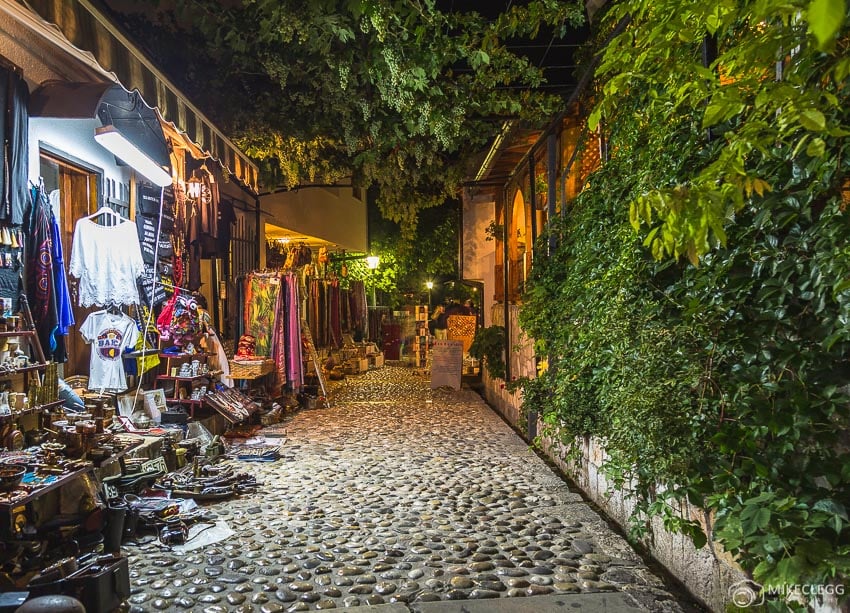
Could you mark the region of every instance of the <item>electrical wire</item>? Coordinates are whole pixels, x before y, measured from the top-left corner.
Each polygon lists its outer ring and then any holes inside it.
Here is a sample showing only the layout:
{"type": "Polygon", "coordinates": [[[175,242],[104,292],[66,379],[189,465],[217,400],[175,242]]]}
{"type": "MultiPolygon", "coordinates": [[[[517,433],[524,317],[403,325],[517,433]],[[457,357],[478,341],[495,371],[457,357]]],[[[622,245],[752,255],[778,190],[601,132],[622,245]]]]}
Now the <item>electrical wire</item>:
{"type": "MultiPolygon", "coordinates": [[[[158,254],[162,228],[162,217],[164,205],[164,194],[165,186],[161,187],[158,220],[155,241],[153,261],[153,274],[151,278],[151,286],[150,295],[152,301],[155,292],[157,281],[157,270],[158,254]]],[[[147,330],[149,330],[153,321],[153,304],[148,309],[148,317],[141,332],[143,336],[147,334],[147,330]]],[[[134,395],[133,404],[133,408],[137,404],[142,385],[143,373],[139,373],[137,387],[134,395]]],[[[145,345],[145,339],[143,338],[143,348],[145,345]]]]}

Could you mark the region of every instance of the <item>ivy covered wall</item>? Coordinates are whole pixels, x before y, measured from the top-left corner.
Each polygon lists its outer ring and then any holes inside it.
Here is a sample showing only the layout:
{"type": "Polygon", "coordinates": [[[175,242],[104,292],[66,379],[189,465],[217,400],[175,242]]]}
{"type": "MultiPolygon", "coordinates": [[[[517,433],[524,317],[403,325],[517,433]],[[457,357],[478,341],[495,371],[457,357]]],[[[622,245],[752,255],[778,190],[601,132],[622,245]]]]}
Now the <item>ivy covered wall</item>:
{"type": "MultiPolygon", "coordinates": [[[[595,173],[562,219],[551,221],[557,247],[550,256],[536,258],[524,295],[520,320],[549,369],[523,383],[524,409],[536,411],[575,459],[581,452],[576,436],[604,441],[603,471],[608,482],[631,497],[633,534],[642,535],[652,519],[691,537],[698,548],[711,536],[762,586],[847,585],[850,574],[850,397],[850,212],[850,162],[847,155],[850,118],[847,7],[833,0],[696,3],[648,0],[614,5],[599,26],[600,41],[615,23],[629,18],[630,26],[606,47],[598,73],[601,99],[590,116],[591,127],[604,126],[611,158],[595,173]],[[710,511],[707,526],[676,512],[682,500],[710,511]]],[[[767,597],[770,608],[783,609],[788,603],[767,597]]]]}

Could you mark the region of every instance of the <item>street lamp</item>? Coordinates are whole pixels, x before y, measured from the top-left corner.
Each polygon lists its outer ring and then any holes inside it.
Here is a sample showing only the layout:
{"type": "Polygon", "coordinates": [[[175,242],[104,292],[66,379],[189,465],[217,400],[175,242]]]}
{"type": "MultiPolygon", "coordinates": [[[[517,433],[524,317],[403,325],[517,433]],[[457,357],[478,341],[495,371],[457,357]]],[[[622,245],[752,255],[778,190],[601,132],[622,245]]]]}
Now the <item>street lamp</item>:
{"type": "Polygon", "coordinates": [[[428,305],[430,311],[431,305],[431,291],[434,285],[433,281],[428,281],[426,282],[426,286],[428,290],[428,305]]]}
{"type": "MultiPolygon", "coordinates": [[[[376,270],[379,264],[379,256],[370,254],[366,258],[366,262],[367,268],[371,271],[376,270]]],[[[376,293],[374,276],[374,272],[370,272],[370,277],[372,277],[371,289],[372,305],[373,307],[377,306],[376,303],[376,293]]]]}

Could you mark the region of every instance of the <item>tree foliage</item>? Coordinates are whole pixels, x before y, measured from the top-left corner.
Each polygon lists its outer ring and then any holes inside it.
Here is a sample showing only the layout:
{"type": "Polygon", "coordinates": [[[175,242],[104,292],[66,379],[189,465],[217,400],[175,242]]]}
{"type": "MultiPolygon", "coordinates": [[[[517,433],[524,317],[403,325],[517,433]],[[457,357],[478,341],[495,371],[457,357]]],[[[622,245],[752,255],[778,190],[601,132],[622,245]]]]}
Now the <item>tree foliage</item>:
{"type": "Polygon", "coordinates": [[[404,235],[411,238],[417,212],[455,196],[471,156],[477,154],[507,117],[540,123],[562,103],[558,95],[543,93],[543,71],[506,43],[519,39],[534,39],[542,29],[559,39],[584,21],[581,3],[552,0],[536,0],[515,4],[495,18],[441,8],[435,0],[297,0],[248,0],[223,4],[214,0],[181,0],[175,15],[159,21],[179,36],[185,50],[180,60],[196,98],[206,101],[244,151],[259,162],[266,186],[292,187],[307,182],[333,182],[350,176],[360,187],[376,186],[382,214],[400,224],[404,235]]]}
{"type": "Polygon", "coordinates": [[[758,198],[778,186],[757,172],[759,159],[770,159],[773,146],[787,147],[816,157],[825,154],[827,139],[843,139],[849,134],[840,91],[850,71],[846,33],[842,36],[845,8],[843,0],[744,1],[728,0],[685,7],[677,0],[634,2],[616,4],[607,18],[613,21],[630,14],[633,25],[607,45],[598,73],[602,79],[602,99],[590,118],[592,128],[600,118],[615,124],[622,116],[621,97],[626,94],[641,98],[640,118],[647,124],[676,122],[678,117],[689,115],[695,129],[704,130],[724,144],[696,171],[663,185],[654,185],[631,200],[631,224],[650,230],[645,239],[655,258],[687,256],[693,264],[714,246],[726,244],[724,227],[755,193],[758,198]],[[708,66],[703,63],[702,44],[707,40],[719,50],[708,66]]]}
{"type": "Polygon", "coordinates": [[[847,137],[850,112],[847,10],[843,2],[764,0],[705,4],[638,0],[613,6],[603,22],[600,39],[629,9],[633,24],[605,51],[601,68],[603,97],[592,118],[604,117],[612,157],[590,179],[565,216],[550,226],[559,246],[551,257],[536,259],[520,317],[549,366],[536,380],[524,382],[524,400],[574,452],[575,436],[596,436],[606,447],[605,474],[635,498],[634,534],[644,534],[650,518],[659,516],[668,528],[689,533],[701,547],[709,536],[734,555],[755,580],[765,585],[846,584],[850,571],[850,405],[847,358],[850,345],[850,163],[847,137]],[[702,41],[716,35],[719,55],[708,70],[701,65],[702,41]],[[710,534],[686,509],[689,502],[708,510],[710,534]]]}

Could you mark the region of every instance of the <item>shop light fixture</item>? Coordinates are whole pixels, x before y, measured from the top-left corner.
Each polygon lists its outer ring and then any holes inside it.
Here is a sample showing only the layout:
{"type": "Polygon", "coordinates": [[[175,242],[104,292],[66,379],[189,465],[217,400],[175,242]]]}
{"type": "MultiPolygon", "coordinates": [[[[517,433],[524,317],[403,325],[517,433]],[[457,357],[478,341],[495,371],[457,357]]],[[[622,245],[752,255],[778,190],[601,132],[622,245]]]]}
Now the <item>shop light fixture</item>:
{"type": "Polygon", "coordinates": [[[101,145],[140,174],[158,186],[163,187],[171,185],[172,181],[171,175],[156,163],[135,145],[124,137],[112,124],[96,128],[94,138],[101,145]]]}
{"type": "Polygon", "coordinates": [[[190,179],[187,184],[186,190],[187,192],[187,197],[195,199],[200,198],[202,191],[202,184],[200,179],[193,173],[192,177],[190,179]]]}
{"type": "Polygon", "coordinates": [[[368,269],[374,270],[378,267],[379,263],[379,256],[375,255],[370,255],[366,257],[366,264],[368,269]]]}

